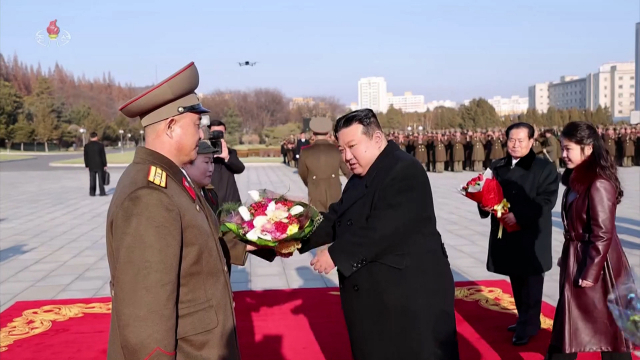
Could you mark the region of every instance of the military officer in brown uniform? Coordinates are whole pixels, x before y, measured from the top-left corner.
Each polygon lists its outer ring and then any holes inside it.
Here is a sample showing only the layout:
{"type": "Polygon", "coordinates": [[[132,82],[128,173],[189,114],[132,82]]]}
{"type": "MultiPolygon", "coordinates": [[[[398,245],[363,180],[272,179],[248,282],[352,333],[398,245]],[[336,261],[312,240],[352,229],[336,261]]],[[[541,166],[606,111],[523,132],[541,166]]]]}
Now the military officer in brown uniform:
{"type": "Polygon", "coordinates": [[[441,133],[441,131],[437,131],[436,137],[433,141],[434,147],[435,157],[436,173],[440,173],[444,172],[444,164],[446,160],[446,154],[447,156],[445,145],[445,141],[441,133]]]}
{"type": "Polygon", "coordinates": [[[545,132],[546,141],[545,146],[543,152],[549,160],[555,164],[557,169],[561,168],[560,167],[559,161],[561,153],[561,146],[552,129],[546,129],[545,132]]]}
{"type": "Polygon", "coordinates": [[[469,133],[470,142],[472,146],[472,151],[471,158],[473,166],[472,169],[476,172],[483,172],[483,163],[485,159],[485,154],[484,147],[485,141],[479,132],[474,134],[471,130],[469,133]]]}
{"type": "Polygon", "coordinates": [[[487,135],[489,137],[491,146],[490,153],[489,157],[491,161],[495,161],[504,157],[503,145],[504,139],[499,132],[492,133],[494,132],[488,132],[487,135]]]}
{"type": "Polygon", "coordinates": [[[448,142],[451,147],[453,166],[453,172],[463,172],[464,151],[464,147],[466,140],[462,137],[459,129],[455,131],[455,134],[452,134],[448,142]]]}
{"type": "Polygon", "coordinates": [[[545,157],[544,153],[543,152],[544,148],[543,148],[539,132],[538,131],[537,126],[535,129],[534,139],[534,143],[532,148],[537,156],[541,157],[545,157]]]}
{"type": "Polygon", "coordinates": [[[308,193],[309,203],[321,212],[327,212],[330,205],[340,199],[342,191],[342,186],[340,180],[340,169],[347,178],[352,174],[343,159],[337,146],[326,139],[327,135],[332,129],[332,123],[330,119],[316,117],[311,120],[309,126],[316,137],[315,143],[308,147],[304,148],[301,152],[299,163],[298,172],[303,182],[308,188],[308,193]]]}
{"type": "Polygon", "coordinates": [[[428,161],[427,152],[427,147],[426,149],[427,142],[423,135],[421,134],[420,133],[414,143],[415,145],[415,157],[425,168],[426,170],[428,161]]]}
{"type": "Polygon", "coordinates": [[[195,91],[199,83],[199,76],[195,64],[191,63],[151,89],[132,99],[119,108],[129,118],[139,117],[145,132],[145,147],[138,147],[133,160],[121,177],[108,210],[106,233],[107,254],[111,278],[112,310],[107,359],[239,359],[232,294],[224,257],[218,240],[220,224],[200,193],[196,191],[181,167],[197,157],[198,144],[203,135],[200,125],[202,113],[208,112],[200,103],[195,91]]]}
{"type": "Polygon", "coordinates": [[[625,127],[622,131],[624,132],[621,136],[622,145],[623,153],[623,167],[630,167],[634,165],[634,161],[636,141],[635,137],[631,133],[630,129],[625,127]]]}
{"type": "Polygon", "coordinates": [[[616,158],[616,137],[614,132],[613,127],[609,126],[606,131],[606,132],[603,136],[603,140],[606,148],[611,158],[614,162],[615,164],[616,158]]]}

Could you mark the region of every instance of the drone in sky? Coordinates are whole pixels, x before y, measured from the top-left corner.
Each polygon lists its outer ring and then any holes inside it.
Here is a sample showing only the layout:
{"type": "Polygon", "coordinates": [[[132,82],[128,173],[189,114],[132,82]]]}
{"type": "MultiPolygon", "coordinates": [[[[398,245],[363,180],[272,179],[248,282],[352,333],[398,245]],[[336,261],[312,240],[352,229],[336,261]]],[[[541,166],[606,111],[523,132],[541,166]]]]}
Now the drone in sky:
{"type": "Polygon", "coordinates": [[[247,61],[243,62],[239,62],[238,65],[242,67],[243,66],[253,66],[258,63],[256,62],[252,62],[247,61]]]}

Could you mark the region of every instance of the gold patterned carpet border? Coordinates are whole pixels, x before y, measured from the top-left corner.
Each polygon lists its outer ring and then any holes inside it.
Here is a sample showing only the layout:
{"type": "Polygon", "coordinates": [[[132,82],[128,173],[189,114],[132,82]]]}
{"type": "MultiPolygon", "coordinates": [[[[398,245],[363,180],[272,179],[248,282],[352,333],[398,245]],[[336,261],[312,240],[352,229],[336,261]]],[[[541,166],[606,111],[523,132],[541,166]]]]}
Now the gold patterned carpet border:
{"type": "MultiPolygon", "coordinates": [[[[16,341],[40,334],[50,329],[54,321],[59,322],[84,316],[84,314],[111,314],[112,302],[101,303],[62,305],[49,305],[24,311],[21,317],[16,318],[5,327],[0,329],[0,352],[6,351],[10,345],[16,341]]],[[[511,294],[505,293],[500,289],[495,287],[475,286],[464,286],[455,288],[455,298],[466,301],[474,301],[484,308],[495,311],[511,313],[516,314],[515,302],[511,294]]],[[[541,314],[541,325],[543,329],[552,329],[553,320],[541,314]]],[[[333,292],[329,294],[339,295],[339,292],[333,292]]]]}

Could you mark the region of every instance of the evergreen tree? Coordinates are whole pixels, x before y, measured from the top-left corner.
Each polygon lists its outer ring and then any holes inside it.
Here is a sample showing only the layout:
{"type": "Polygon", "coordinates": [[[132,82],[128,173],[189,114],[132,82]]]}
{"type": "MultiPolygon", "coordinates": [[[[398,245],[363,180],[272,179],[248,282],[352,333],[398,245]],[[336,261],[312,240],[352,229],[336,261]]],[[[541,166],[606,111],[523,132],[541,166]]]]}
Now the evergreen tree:
{"type": "Polygon", "coordinates": [[[24,142],[28,143],[34,140],[35,131],[33,127],[27,120],[26,115],[20,115],[17,123],[12,126],[13,142],[21,143],[21,151],[24,151],[24,142]]]}
{"type": "Polygon", "coordinates": [[[60,128],[60,123],[61,111],[53,95],[53,87],[48,78],[39,78],[33,95],[29,97],[28,103],[34,118],[34,122],[35,134],[38,140],[44,142],[45,146],[45,151],[48,152],[48,142],[59,138],[61,133],[60,128]]]}
{"type": "Polygon", "coordinates": [[[560,117],[556,108],[552,106],[550,106],[545,114],[544,125],[546,128],[550,128],[556,126],[560,121],[560,117]]]}
{"type": "Polygon", "coordinates": [[[0,140],[4,139],[10,141],[11,139],[11,127],[18,121],[18,117],[23,108],[23,101],[22,97],[18,92],[13,85],[5,81],[0,81],[0,140]]]}
{"type": "Polygon", "coordinates": [[[230,107],[225,110],[225,114],[223,120],[226,126],[226,131],[225,140],[229,146],[234,146],[238,144],[242,133],[242,120],[234,107],[230,107]]]}
{"type": "Polygon", "coordinates": [[[607,123],[606,118],[606,114],[604,110],[601,105],[599,105],[596,110],[593,114],[592,119],[592,123],[595,125],[606,125],[607,123]]]}

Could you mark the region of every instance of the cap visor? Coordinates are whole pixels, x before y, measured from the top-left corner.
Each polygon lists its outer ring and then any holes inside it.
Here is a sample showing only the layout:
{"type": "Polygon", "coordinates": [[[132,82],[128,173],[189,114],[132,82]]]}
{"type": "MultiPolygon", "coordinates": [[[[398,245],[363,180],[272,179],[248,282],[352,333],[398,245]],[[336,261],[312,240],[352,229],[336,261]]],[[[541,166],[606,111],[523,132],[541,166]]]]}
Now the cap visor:
{"type": "Polygon", "coordinates": [[[195,104],[191,106],[190,105],[188,112],[193,113],[201,114],[204,113],[210,113],[210,110],[209,110],[205,108],[200,104],[195,104]]]}

